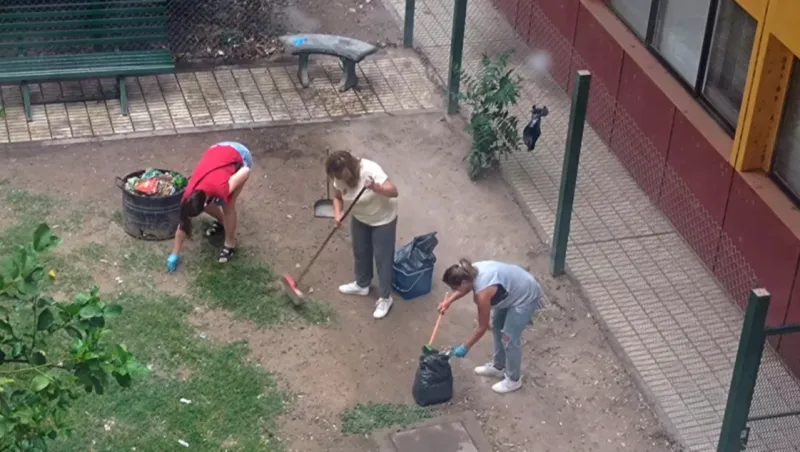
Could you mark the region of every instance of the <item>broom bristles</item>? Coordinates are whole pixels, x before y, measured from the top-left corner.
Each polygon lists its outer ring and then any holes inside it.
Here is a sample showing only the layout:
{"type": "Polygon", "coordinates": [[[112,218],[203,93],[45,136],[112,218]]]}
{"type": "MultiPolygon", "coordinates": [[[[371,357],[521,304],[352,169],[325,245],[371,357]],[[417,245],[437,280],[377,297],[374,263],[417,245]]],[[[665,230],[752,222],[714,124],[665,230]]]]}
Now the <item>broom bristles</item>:
{"type": "Polygon", "coordinates": [[[303,293],[299,289],[295,280],[289,274],[285,274],[282,278],[287,294],[290,298],[292,302],[296,305],[302,304],[304,297],[303,293]]]}

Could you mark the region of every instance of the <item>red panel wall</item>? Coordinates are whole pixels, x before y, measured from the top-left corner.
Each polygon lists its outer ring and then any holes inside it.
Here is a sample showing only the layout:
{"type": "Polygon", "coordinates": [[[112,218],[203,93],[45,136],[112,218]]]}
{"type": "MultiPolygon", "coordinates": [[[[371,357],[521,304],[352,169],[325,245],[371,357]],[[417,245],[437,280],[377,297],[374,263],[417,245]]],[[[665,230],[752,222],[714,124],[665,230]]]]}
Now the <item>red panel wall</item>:
{"type": "MultiPolygon", "coordinates": [[[[784,361],[792,371],[796,375],[800,376],[800,333],[781,336],[779,352],[784,361]]],[[[790,299],[785,323],[790,324],[800,324],[800,287],[797,283],[800,279],[800,267],[795,277],[795,284],[790,299]]]]}
{"type": "Polygon", "coordinates": [[[535,2],[544,14],[555,26],[561,34],[571,40],[575,34],[580,0],[539,0],[535,2]]]}
{"type": "MultiPolygon", "coordinates": [[[[572,78],[570,70],[574,39],[574,35],[565,36],[561,32],[539,6],[541,2],[535,2],[530,4],[529,32],[527,41],[534,50],[543,50],[549,53],[551,60],[550,72],[552,77],[562,88],[567,89],[572,78]]],[[[532,0],[520,0],[524,2],[532,0]]]]}
{"type": "Polygon", "coordinates": [[[668,168],[665,173],[660,192],[659,206],[687,240],[701,259],[711,268],[715,261],[720,230],[725,213],[733,169],[681,112],[677,111],[674,116],[667,157],[668,168]]]}
{"type": "MultiPolygon", "coordinates": [[[[610,140],[615,118],[616,102],[623,59],[623,49],[616,41],[583,6],[579,6],[577,17],[577,30],[575,31],[574,48],[571,59],[571,74],[586,68],[592,72],[592,78],[588,114],[588,119],[599,136],[606,141],[610,140]]],[[[561,4],[559,11],[563,14],[570,2],[561,4]]]]}
{"type": "Polygon", "coordinates": [[[675,113],[675,108],[666,96],[630,57],[624,56],[621,71],[617,100],[619,104],[610,141],[611,148],[652,200],[658,202],[675,113]]]}
{"type": "Polygon", "coordinates": [[[751,188],[737,172],[733,179],[729,203],[723,229],[730,237],[754,271],[759,281],[772,295],[768,321],[770,325],[782,324],[785,318],[791,290],[796,276],[795,272],[800,258],[800,242],[751,188]]]}

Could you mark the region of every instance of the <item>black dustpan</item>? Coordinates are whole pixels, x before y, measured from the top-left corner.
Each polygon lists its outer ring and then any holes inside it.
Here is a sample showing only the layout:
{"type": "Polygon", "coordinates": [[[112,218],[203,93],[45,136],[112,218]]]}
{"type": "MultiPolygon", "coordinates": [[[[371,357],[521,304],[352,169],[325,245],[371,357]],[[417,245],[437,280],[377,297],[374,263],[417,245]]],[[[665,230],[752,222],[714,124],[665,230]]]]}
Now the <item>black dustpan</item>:
{"type": "MultiPolygon", "coordinates": [[[[314,216],[317,218],[334,218],[333,200],[331,199],[330,192],[330,181],[326,175],[326,198],[317,200],[313,206],[314,216]]],[[[326,159],[329,152],[326,148],[326,159]]]]}

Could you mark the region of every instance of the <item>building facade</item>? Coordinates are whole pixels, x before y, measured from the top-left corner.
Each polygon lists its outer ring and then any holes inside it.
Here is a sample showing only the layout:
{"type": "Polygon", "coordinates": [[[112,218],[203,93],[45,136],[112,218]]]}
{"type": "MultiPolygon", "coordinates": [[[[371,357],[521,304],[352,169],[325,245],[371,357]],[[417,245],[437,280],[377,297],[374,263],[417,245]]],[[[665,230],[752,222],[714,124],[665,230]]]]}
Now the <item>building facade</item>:
{"type": "MultiPolygon", "coordinates": [[[[589,69],[594,74],[588,121],[680,232],[740,306],[756,283],[772,293],[768,324],[800,323],[800,73],[800,0],[495,0],[496,5],[532,47],[547,50],[552,56],[551,76],[568,91],[576,69],[589,69]],[[541,22],[552,23],[557,30],[539,28],[541,22]]],[[[773,343],[793,371],[800,376],[800,338],[785,337],[773,343]]]]}

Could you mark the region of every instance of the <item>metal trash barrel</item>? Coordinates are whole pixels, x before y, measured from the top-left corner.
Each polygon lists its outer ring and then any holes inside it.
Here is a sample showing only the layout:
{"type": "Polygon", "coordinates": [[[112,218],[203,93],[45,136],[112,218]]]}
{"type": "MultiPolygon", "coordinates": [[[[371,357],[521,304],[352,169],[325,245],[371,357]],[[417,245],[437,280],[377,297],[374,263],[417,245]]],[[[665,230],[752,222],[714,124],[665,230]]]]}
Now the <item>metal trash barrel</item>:
{"type": "MultiPolygon", "coordinates": [[[[168,240],[174,238],[180,219],[181,200],[184,190],[179,190],[174,194],[166,197],[150,196],[145,196],[129,192],[125,187],[126,181],[132,177],[139,177],[145,174],[145,169],[128,174],[122,178],[117,177],[116,185],[122,190],[122,204],[123,228],[126,233],[137,239],[151,241],[168,240]]],[[[158,169],[164,172],[169,171],[158,169]]]]}

